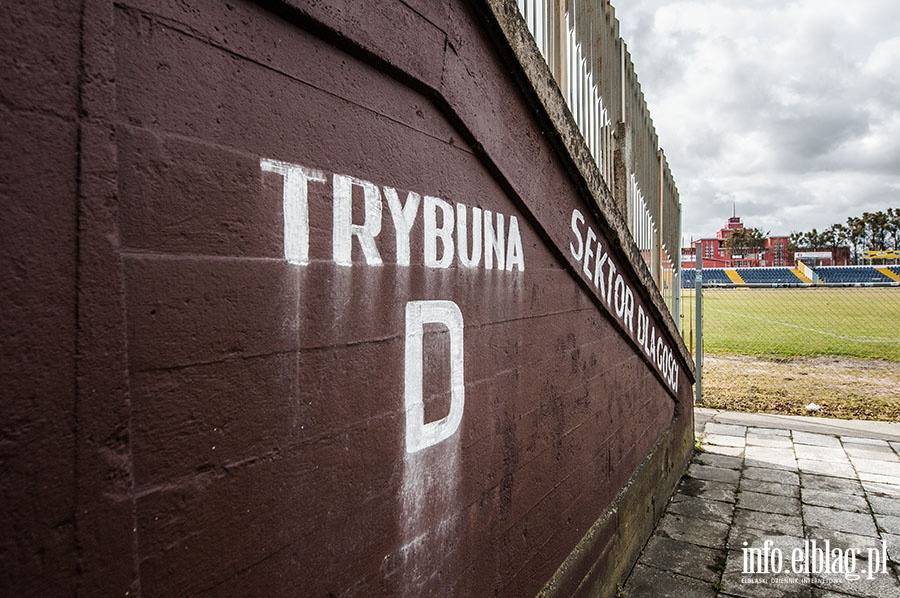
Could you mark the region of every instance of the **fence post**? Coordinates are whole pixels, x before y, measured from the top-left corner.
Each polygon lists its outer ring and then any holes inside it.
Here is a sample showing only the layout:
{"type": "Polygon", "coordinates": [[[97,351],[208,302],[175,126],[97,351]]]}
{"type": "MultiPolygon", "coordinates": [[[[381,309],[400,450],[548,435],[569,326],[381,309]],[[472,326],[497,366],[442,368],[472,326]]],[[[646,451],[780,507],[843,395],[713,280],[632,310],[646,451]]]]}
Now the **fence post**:
{"type": "Polygon", "coordinates": [[[702,241],[697,241],[695,247],[695,262],[696,266],[695,287],[695,334],[696,338],[695,347],[695,365],[696,372],[695,395],[695,404],[702,405],[702,241]]]}

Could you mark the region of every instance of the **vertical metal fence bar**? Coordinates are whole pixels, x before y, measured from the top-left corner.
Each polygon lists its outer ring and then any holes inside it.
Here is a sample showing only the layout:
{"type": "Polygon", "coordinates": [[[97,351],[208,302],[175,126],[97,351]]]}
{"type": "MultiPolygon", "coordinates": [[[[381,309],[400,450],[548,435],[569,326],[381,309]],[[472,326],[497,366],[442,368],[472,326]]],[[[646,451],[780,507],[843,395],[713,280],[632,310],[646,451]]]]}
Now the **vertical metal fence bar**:
{"type": "Polygon", "coordinates": [[[589,142],[592,155],[596,161],[597,155],[596,136],[597,126],[596,111],[597,107],[596,96],[596,88],[593,79],[593,73],[588,73],[589,85],[590,118],[589,133],[589,142]]]}
{"type": "Polygon", "coordinates": [[[679,287],[672,284],[679,270],[680,246],[676,218],[680,218],[678,193],[665,160],[625,43],[621,39],[614,9],[606,1],[554,0],[517,0],[517,5],[540,51],[549,65],[589,151],[593,157],[608,188],[621,208],[637,245],[670,310],[677,309],[679,287]],[[623,186],[617,187],[619,152],[624,158],[623,186]],[[619,127],[624,125],[624,139],[617,138],[619,127]]]}
{"type": "Polygon", "coordinates": [[[546,59],[545,32],[545,27],[546,17],[544,9],[544,0],[537,0],[535,14],[536,25],[535,29],[538,46],[546,59]]]}
{"type": "Polygon", "coordinates": [[[550,12],[548,9],[548,0],[540,0],[540,11],[542,24],[541,31],[542,43],[541,45],[545,59],[549,59],[549,42],[548,38],[549,30],[548,26],[549,22],[550,12]]]}
{"type": "Polygon", "coordinates": [[[575,59],[577,46],[574,34],[574,23],[567,12],[567,35],[569,43],[568,45],[569,53],[567,66],[569,75],[569,94],[568,99],[570,108],[574,111],[575,99],[575,90],[577,83],[575,68],[576,63],[575,59]]]}
{"type": "Polygon", "coordinates": [[[703,353],[702,342],[702,284],[703,280],[702,273],[702,243],[698,241],[695,247],[696,263],[695,286],[695,365],[696,372],[695,391],[695,402],[698,406],[703,404],[702,395],[702,357],[703,353]]]}

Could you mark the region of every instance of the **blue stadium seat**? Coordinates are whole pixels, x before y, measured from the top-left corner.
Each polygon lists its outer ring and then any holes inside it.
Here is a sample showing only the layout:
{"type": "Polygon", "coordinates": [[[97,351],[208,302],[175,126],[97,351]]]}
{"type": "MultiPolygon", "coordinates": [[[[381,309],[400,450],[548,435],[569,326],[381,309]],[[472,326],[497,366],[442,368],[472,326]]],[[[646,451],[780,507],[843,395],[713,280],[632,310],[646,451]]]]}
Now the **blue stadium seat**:
{"type": "Polygon", "coordinates": [[[712,268],[708,269],[704,269],[702,274],[704,286],[713,285],[734,285],[733,281],[726,274],[724,269],[720,268],[712,268]]]}
{"type": "Polygon", "coordinates": [[[692,269],[682,269],[681,286],[683,288],[693,288],[695,285],[696,270],[692,268],[692,269]]]}
{"type": "MultiPolygon", "coordinates": [[[[819,278],[820,282],[836,284],[858,284],[896,282],[880,272],[873,266],[820,266],[814,269],[819,278]]],[[[789,267],[760,267],[756,268],[736,268],[737,272],[747,284],[792,285],[803,283],[789,267]]],[[[730,286],[735,285],[722,268],[703,269],[703,278],[704,286],[730,286]]],[[[694,288],[696,269],[690,268],[682,270],[682,288],[694,288]]],[[[887,266],[891,271],[900,276],[900,266],[887,266]]]]}
{"type": "Polygon", "coordinates": [[[893,281],[877,270],[872,266],[821,266],[814,269],[821,282],[828,283],[851,284],[880,283],[893,281]]]}
{"type": "Polygon", "coordinates": [[[757,268],[738,268],[737,272],[746,283],[751,284],[769,284],[773,285],[794,284],[798,284],[802,282],[788,267],[759,267],[757,268]]]}
{"type": "MultiPolygon", "coordinates": [[[[707,269],[703,269],[703,286],[733,286],[734,282],[730,279],[722,268],[711,268],[707,269]]],[[[695,284],[696,270],[692,268],[682,270],[682,288],[693,288],[695,284]]]]}
{"type": "MultiPolygon", "coordinates": [[[[723,269],[703,269],[703,280],[704,286],[713,285],[732,285],[732,281],[728,278],[723,269]]],[[[694,288],[696,276],[696,269],[686,269],[682,271],[682,288],[694,288]]]]}

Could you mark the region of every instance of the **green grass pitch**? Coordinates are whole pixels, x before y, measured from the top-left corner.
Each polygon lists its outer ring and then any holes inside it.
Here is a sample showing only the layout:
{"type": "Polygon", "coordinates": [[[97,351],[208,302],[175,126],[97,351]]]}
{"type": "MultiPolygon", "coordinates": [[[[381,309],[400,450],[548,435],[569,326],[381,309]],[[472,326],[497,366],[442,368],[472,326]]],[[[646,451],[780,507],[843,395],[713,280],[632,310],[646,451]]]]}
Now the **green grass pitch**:
{"type": "MultiPolygon", "coordinates": [[[[767,356],[778,358],[828,356],[844,356],[900,362],[900,287],[816,287],[812,288],[716,288],[703,290],[703,353],[767,356]]],[[[683,330],[686,339],[694,328],[694,290],[687,290],[683,296],[683,330]]]]}

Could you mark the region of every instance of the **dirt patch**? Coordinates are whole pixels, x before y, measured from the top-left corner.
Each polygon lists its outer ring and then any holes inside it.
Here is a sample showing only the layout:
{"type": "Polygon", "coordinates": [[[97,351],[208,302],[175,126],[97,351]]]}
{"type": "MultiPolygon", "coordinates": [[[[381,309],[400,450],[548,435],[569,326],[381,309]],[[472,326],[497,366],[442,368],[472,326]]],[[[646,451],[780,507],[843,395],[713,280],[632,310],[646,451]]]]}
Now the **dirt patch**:
{"type": "Polygon", "coordinates": [[[900,368],[898,364],[884,361],[836,357],[797,358],[785,360],[777,360],[746,356],[707,356],[703,363],[703,394],[705,407],[740,411],[797,415],[810,415],[834,418],[900,421],[900,368]],[[818,412],[810,412],[805,407],[813,402],[821,408],[818,412]]]}

